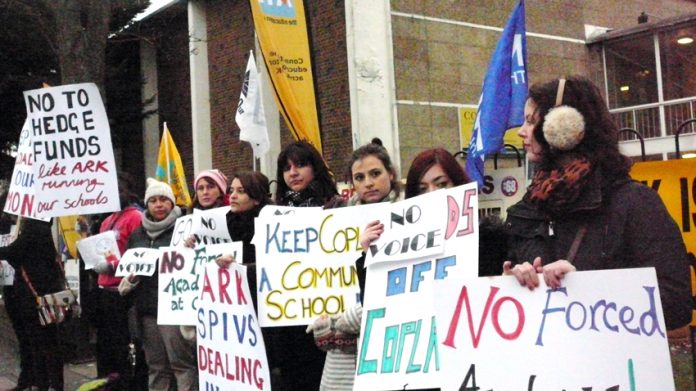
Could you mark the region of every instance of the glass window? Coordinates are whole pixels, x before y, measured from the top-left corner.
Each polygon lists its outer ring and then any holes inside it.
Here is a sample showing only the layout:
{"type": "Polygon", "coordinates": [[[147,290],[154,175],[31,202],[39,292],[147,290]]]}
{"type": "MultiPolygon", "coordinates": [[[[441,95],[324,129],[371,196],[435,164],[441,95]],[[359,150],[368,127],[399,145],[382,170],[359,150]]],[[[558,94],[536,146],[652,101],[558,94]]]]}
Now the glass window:
{"type": "Polygon", "coordinates": [[[605,53],[609,103],[609,108],[617,108],[657,102],[658,98],[655,59],[653,35],[644,35],[604,44],[605,53]]]}
{"type": "Polygon", "coordinates": [[[663,31],[658,34],[660,46],[660,53],[663,84],[663,92],[664,100],[668,100],[696,96],[696,26],[689,26],[667,31],[663,31]]]}

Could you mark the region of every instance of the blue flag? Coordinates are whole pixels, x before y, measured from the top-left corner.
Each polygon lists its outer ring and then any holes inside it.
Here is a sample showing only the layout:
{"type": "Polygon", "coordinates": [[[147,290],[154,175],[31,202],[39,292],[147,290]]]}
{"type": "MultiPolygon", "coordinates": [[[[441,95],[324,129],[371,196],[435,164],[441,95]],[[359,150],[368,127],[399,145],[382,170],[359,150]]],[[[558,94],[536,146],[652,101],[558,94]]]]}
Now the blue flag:
{"type": "Polygon", "coordinates": [[[524,107],[528,92],[525,16],[524,1],[521,0],[513,11],[498,43],[485,76],[467,157],[466,171],[472,180],[477,180],[480,189],[483,184],[485,156],[497,153],[503,148],[503,140],[506,130],[523,125],[524,118],[524,107]]]}

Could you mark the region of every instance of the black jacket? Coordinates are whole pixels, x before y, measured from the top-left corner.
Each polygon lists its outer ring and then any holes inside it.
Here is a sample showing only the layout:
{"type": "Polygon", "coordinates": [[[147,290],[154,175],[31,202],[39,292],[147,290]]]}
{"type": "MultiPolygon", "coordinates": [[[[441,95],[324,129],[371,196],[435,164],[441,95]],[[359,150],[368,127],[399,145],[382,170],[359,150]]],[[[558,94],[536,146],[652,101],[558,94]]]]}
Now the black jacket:
{"type": "MultiPolygon", "coordinates": [[[[158,286],[158,270],[151,276],[140,276],[140,283],[133,289],[134,303],[139,315],[157,316],[158,286]]],[[[169,246],[170,244],[174,228],[173,225],[154,239],[149,238],[142,225],[129,236],[127,249],[136,248],[156,248],[169,246]]]]}
{"type": "Polygon", "coordinates": [[[650,188],[626,178],[603,184],[600,174],[596,173],[578,200],[561,215],[553,217],[541,211],[523,200],[508,209],[506,228],[510,236],[508,257],[515,263],[532,262],[539,255],[544,264],[567,258],[571,246],[579,230],[584,224],[587,228],[573,263],[577,270],[588,270],[655,267],[657,274],[667,329],[674,329],[687,324],[691,319],[691,308],[690,275],[685,246],[678,227],[668,213],[657,193],[650,188]]]}

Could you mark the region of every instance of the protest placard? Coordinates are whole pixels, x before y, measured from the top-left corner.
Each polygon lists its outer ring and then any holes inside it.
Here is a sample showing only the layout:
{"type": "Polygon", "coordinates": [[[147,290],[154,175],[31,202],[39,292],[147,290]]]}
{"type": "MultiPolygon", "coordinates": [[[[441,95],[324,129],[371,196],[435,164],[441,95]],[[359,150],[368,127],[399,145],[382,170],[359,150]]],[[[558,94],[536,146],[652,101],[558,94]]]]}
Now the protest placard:
{"type": "Polygon", "coordinates": [[[651,268],[632,269],[576,272],[567,274],[560,289],[548,289],[540,275],[540,286],[533,291],[523,286],[512,276],[459,280],[436,281],[437,295],[433,297],[437,313],[438,335],[443,390],[479,389],[486,390],[675,390],[664,321],[655,270],[651,268]]]}
{"type": "Polygon", "coordinates": [[[369,265],[377,262],[407,260],[427,256],[433,256],[444,252],[444,231],[447,215],[447,203],[443,191],[436,191],[402,201],[383,205],[374,214],[372,220],[379,220],[384,226],[384,231],[378,240],[374,241],[366,251],[367,255],[365,263],[369,265]]]}
{"type": "Polygon", "coordinates": [[[157,262],[162,253],[160,249],[146,248],[130,248],[123,254],[115,271],[115,276],[120,277],[126,277],[131,275],[152,276],[157,268],[157,262]]]}
{"type": "Polygon", "coordinates": [[[67,259],[64,264],[64,268],[66,283],[71,290],[77,295],[76,299],[79,304],[81,299],[80,292],[80,263],[78,259],[67,259]]]}
{"type": "Polygon", "coordinates": [[[33,169],[33,157],[30,126],[28,119],[24,123],[20,135],[17,147],[17,154],[6,201],[4,207],[4,211],[11,214],[21,216],[47,221],[49,219],[38,216],[38,205],[35,201],[35,183],[33,169]]]}
{"type": "Polygon", "coordinates": [[[366,205],[354,207],[324,210],[320,208],[285,208],[282,213],[266,213],[256,219],[254,243],[256,248],[257,278],[259,313],[259,320],[262,326],[284,326],[309,324],[322,314],[333,315],[339,314],[359,301],[359,289],[355,264],[361,253],[359,241],[360,232],[368,222],[374,220],[374,214],[382,205],[366,205]]]}
{"type": "Polygon", "coordinates": [[[263,337],[254,309],[246,275],[246,267],[235,263],[226,268],[220,268],[212,262],[205,267],[200,290],[196,318],[197,346],[200,390],[271,390],[270,372],[267,360],[263,337]]]}
{"type": "Polygon", "coordinates": [[[368,266],[356,373],[355,390],[382,390],[432,388],[438,387],[441,364],[438,351],[436,330],[442,330],[436,321],[432,302],[433,282],[437,280],[459,280],[476,277],[478,273],[478,231],[477,200],[475,184],[469,184],[440,192],[448,208],[441,221],[445,252],[435,257],[422,257],[413,260],[377,263],[368,266]]]}
{"type": "Polygon", "coordinates": [[[77,248],[85,264],[85,269],[87,270],[91,269],[100,262],[116,260],[120,259],[121,256],[114,231],[109,230],[105,232],[82,239],[77,241],[77,248]]]}
{"type": "Polygon", "coordinates": [[[82,214],[103,213],[120,210],[116,170],[113,153],[109,124],[99,91],[94,83],[84,83],[24,91],[28,125],[30,131],[32,168],[35,192],[34,207],[38,216],[47,217],[82,214]]]}
{"type": "Polygon", "coordinates": [[[5,286],[12,286],[13,284],[15,272],[14,268],[5,260],[0,260],[0,285],[5,286]]]}
{"type": "Polygon", "coordinates": [[[186,240],[193,235],[196,245],[206,245],[232,242],[227,226],[226,215],[229,211],[229,207],[222,207],[208,210],[194,210],[193,214],[183,216],[177,219],[170,244],[171,247],[183,246],[186,240]]]}
{"type": "Polygon", "coordinates": [[[202,284],[202,274],[204,267],[222,255],[233,255],[235,259],[242,259],[243,246],[241,242],[232,242],[198,247],[194,249],[184,247],[162,247],[158,267],[158,313],[157,320],[160,325],[194,325],[197,311],[197,302],[202,284]]]}

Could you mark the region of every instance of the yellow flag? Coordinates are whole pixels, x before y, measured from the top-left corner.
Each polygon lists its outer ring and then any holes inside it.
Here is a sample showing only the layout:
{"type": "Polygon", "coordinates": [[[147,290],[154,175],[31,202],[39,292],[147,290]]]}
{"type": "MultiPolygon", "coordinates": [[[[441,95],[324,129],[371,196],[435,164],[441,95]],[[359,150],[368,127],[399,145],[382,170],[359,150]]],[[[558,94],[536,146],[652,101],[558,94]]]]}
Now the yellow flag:
{"type": "Polygon", "coordinates": [[[303,1],[299,0],[269,1],[249,0],[251,7],[256,31],[265,62],[274,87],[276,101],[294,138],[298,140],[305,140],[311,143],[321,152],[322,150],[312,71],[307,29],[303,1]]]}
{"type": "Polygon", "coordinates": [[[86,236],[86,231],[84,236],[79,232],[75,229],[78,221],[81,217],[76,215],[72,215],[70,216],[64,216],[58,217],[58,222],[63,239],[64,242],[68,249],[69,254],[73,259],[77,259],[78,255],[77,251],[76,242],[86,236]]]}
{"type": "Polygon", "coordinates": [[[183,165],[178,151],[170,134],[165,121],[159,149],[155,178],[170,185],[176,198],[176,205],[190,207],[192,203],[189,193],[183,165]]]}

